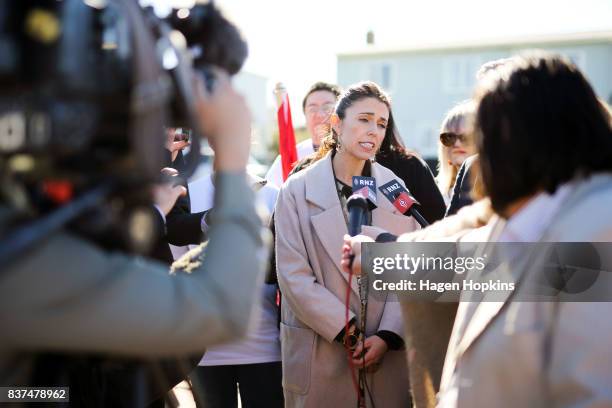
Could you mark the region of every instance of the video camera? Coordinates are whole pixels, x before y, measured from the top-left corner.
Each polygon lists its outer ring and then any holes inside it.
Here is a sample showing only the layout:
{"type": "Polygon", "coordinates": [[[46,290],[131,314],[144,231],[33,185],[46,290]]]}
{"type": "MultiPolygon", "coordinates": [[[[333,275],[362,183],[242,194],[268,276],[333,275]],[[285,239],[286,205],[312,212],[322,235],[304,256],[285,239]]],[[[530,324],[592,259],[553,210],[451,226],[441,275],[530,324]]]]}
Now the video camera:
{"type": "MultiPolygon", "coordinates": [[[[163,20],[150,9],[141,9],[135,0],[0,0],[0,210],[9,209],[11,216],[0,218],[0,233],[0,264],[5,265],[21,256],[41,240],[60,229],[66,228],[102,247],[146,254],[156,237],[152,230],[150,185],[160,180],[164,154],[165,126],[191,129],[191,152],[187,159],[186,178],[199,160],[199,135],[192,94],[193,66],[195,61],[210,93],[214,90],[214,78],[205,67],[216,64],[231,73],[234,53],[227,52],[223,36],[209,36],[229,25],[211,3],[195,6],[188,17],[180,17],[176,11],[163,20]],[[204,40],[210,42],[204,47],[193,46],[204,40]]],[[[138,406],[164,394],[176,379],[182,379],[193,366],[190,362],[165,361],[161,364],[104,356],[42,354],[37,360],[33,376],[33,384],[52,384],[57,380],[74,384],[74,396],[96,401],[97,406],[138,406]],[[134,393],[129,403],[117,404],[128,393],[134,393]],[[163,379],[152,386],[151,376],[163,379]]]]}
{"type": "Polygon", "coordinates": [[[214,77],[207,68],[211,64],[231,64],[223,45],[210,46],[211,56],[197,45],[190,48],[186,36],[196,43],[223,24],[220,14],[211,3],[194,5],[187,17],[175,11],[164,19],[158,18],[151,8],[141,9],[134,0],[67,0],[63,1],[45,0],[18,2],[0,0],[0,185],[0,201],[31,219],[52,218],[46,227],[41,224],[23,240],[16,240],[0,252],[0,258],[4,260],[24,250],[52,231],[66,225],[103,246],[147,254],[155,235],[137,232],[154,228],[150,214],[150,184],[160,180],[160,170],[164,165],[164,126],[192,129],[191,146],[183,176],[188,177],[200,160],[199,133],[195,118],[192,90],[193,60],[199,65],[198,74],[203,75],[209,92],[214,91],[214,77]]]}

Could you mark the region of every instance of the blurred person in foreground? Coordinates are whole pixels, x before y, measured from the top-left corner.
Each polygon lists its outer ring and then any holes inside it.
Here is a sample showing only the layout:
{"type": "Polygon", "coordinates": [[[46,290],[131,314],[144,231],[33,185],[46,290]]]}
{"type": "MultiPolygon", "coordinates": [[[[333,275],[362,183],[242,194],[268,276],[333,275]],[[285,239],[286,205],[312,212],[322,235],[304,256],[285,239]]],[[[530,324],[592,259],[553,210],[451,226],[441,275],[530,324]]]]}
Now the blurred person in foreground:
{"type": "MultiPolygon", "coordinates": [[[[609,113],[598,100],[587,80],[574,64],[560,56],[538,51],[517,57],[482,78],[476,90],[476,138],[484,186],[494,212],[484,227],[470,230],[454,238],[477,242],[612,242],[612,220],[606,203],[612,201],[612,123],[609,113]]],[[[536,260],[526,253],[510,260],[509,268],[518,279],[517,288],[505,301],[476,303],[467,301],[460,304],[445,361],[438,403],[441,407],[522,406],[529,407],[552,406],[612,406],[612,362],[608,351],[612,322],[604,317],[612,313],[611,303],[567,302],[521,302],[514,299],[522,293],[521,283],[537,273],[536,260]]],[[[421,232],[431,239],[448,239],[454,233],[448,229],[472,209],[470,205],[457,214],[421,232]],[[436,230],[448,234],[435,236],[436,230]]],[[[597,290],[612,294],[612,287],[603,286],[597,290]]],[[[399,240],[412,241],[420,237],[407,235],[399,240]]],[[[604,278],[598,284],[610,285],[604,278]]]]}
{"type": "MultiPolygon", "coordinates": [[[[468,235],[465,239],[507,242],[588,242],[612,241],[612,219],[604,203],[612,200],[612,131],[609,113],[603,109],[590,85],[578,68],[564,57],[542,52],[533,52],[516,58],[484,76],[476,90],[477,112],[476,127],[480,166],[485,190],[497,215],[482,229],[468,235]]],[[[611,303],[565,302],[521,302],[513,299],[521,294],[521,282],[537,272],[531,268],[534,259],[526,253],[510,261],[510,268],[518,278],[518,289],[503,302],[485,302],[477,305],[461,303],[449,346],[441,384],[440,406],[486,406],[492,401],[501,406],[612,406],[612,361],[609,357],[607,340],[612,334],[612,321],[600,317],[612,312],[611,303]]],[[[599,289],[612,293],[612,286],[599,289]]]]}
{"type": "MultiPolygon", "coordinates": [[[[254,211],[252,193],[244,175],[250,144],[250,114],[243,97],[233,89],[226,74],[217,69],[214,92],[208,92],[201,78],[188,71],[188,81],[193,81],[195,116],[202,133],[214,140],[217,148],[215,209],[206,256],[199,259],[191,276],[169,276],[167,266],[117,248],[117,242],[99,242],[96,235],[84,235],[82,230],[70,224],[39,241],[24,254],[5,263],[0,278],[0,320],[4,326],[0,346],[0,383],[7,386],[50,385],[31,378],[38,353],[60,353],[67,357],[54,364],[59,385],[71,386],[71,403],[95,406],[104,405],[106,394],[119,391],[107,387],[112,378],[102,378],[106,369],[116,367],[121,373],[121,358],[146,359],[182,356],[202,351],[208,345],[230,340],[244,335],[265,264],[266,254],[260,219],[254,211]],[[70,356],[95,355],[86,365],[70,366],[70,356]],[[237,248],[241,250],[232,253],[228,248],[237,248]]],[[[11,180],[9,171],[4,172],[0,210],[3,239],[25,219],[33,222],[53,210],[61,211],[70,201],[57,202],[50,210],[48,201],[31,213],[23,211],[24,202],[31,209],[39,203],[42,186],[48,185],[46,177],[61,176],[71,180],[75,192],[100,187],[107,178],[131,188],[110,203],[110,210],[128,202],[131,195],[151,188],[152,182],[128,183],[135,174],[118,172],[113,166],[88,165],[103,160],[123,166],[139,166],[135,162],[123,159],[128,139],[128,119],[140,124],[135,133],[151,129],[143,146],[152,147],[149,151],[160,155],[163,148],[162,105],[168,101],[159,94],[149,95],[149,104],[139,105],[138,113],[128,110],[130,98],[113,100],[112,107],[88,93],[87,100],[99,109],[96,113],[105,114],[110,107],[115,115],[112,131],[124,130],[115,134],[93,115],[80,117],[83,123],[96,123],[100,129],[82,127],[96,132],[92,144],[76,150],[73,157],[53,150],[42,152],[42,162],[54,164],[45,173],[32,175],[22,192],[21,201],[4,193],[20,179],[11,180]],[[115,145],[102,143],[113,136],[115,145]],[[105,155],[97,154],[101,143],[105,155]],[[78,174],[72,174],[77,162],[78,174]]],[[[146,64],[158,83],[169,83],[154,56],[153,40],[138,8],[130,1],[113,11],[138,23],[117,26],[137,31],[140,42],[130,42],[130,49],[139,49],[135,62],[146,64]],[[143,61],[143,55],[149,55],[151,60],[143,61]]],[[[39,58],[51,57],[47,53],[60,51],[74,33],[66,29],[55,37],[56,42],[41,41],[38,31],[26,32],[27,40],[14,45],[43,48],[45,52],[31,51],[39,58]]],[[[100,12],[78,1],[70,1],[43,10],[48,18],[67,15],[76,10],[92,19],[78,22],[93,23],[100,12]]],[[[185,189],[166,185],[156,190],[156,203],[165,215],[185,189]]],[[[50,94],[61,100],[61,87],[53,82],[63,80],[77,88],[76,78],[58,75],[44,63],[50,94]]],[[[109,75],[90,47],[86,53],[72,53],[69,57],[109,75]]],[[[3,102],[21,91],[24,97],[30,85],[36,89],[37,82],[27,83],[23,76],[17,90],[4,85],[0,92],[3,102]]],[[[142,397],[135,400],[147,402],[146,387],[127,391],[142,397]]],[[[78,92],[62,108],[79,107],[78,92]]],[[[134,95],[137,84],[130,82],[121,91],[134,95]]],[[[89,32],[93,41],[86,46],[93,47],[102,39],[89,32]]],[[[3,166],[9,166],[12,160],[1,160],[3,166]]],[[[161,162],[151,164],[151,168],[161,168],[161,162]]],[[[100,228],[112,220],[101,219],[100,228]]],[[[121,400],[113,400],[113,406],[121,406],[121,400]]],[[[135,67],[127,65],[128,74],[135,67]]],[[[120,36],[122,41],[132,37],[120,36]]]]}

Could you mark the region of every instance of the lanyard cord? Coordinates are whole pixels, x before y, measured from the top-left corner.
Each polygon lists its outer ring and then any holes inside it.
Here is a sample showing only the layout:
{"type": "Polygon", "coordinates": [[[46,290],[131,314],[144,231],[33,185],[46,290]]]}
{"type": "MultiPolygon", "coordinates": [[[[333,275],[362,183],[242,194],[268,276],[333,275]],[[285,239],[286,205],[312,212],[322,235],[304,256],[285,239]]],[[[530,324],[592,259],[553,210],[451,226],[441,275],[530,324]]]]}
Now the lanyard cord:
{"type": "MultiPolygon", "coordinates": [[[[368,294],[369,290],[367,276],[358,277],[360,304],[360,324],[359,326],[360,332],[358,341],[362,343],[362,366],[359,370],[359,380],[355,379],[354,366],[352,360],[353,357],[350,348],[346,345],[348,360],[353,384],[358,394],[357,406],[360,408],[365,408],[366,404],[365,395],[367,391],[372,407],[374,407],[373,398],[368,386],[366,377],[365,358],[363,357],[365,354],[365,338],[368,303],[368,294]]],[[[342,192],[341,185],[345,187],[345,184],[337,179],[332,160],[332,172],[338,198],[341,206],[341,210],[348,230],[348,218],[346,206],[346,198],[342,192]]],[[[349,328],[349,314],[351,287],[353,274],[351,268],[349,275],[345,307],[345,336],[348,332],[349,328]]]]}
{"type": "MultiPolygon", "coordinates": [[[[361,406],[363,399],[362,391],[356,379],[351,350],[349,346],[343,342],[343,345],[346,349],[350,372],[353,385],[357,393],[358,399],[358,406],[361,406]]],[[[349,276],[345,301],[345,326],[344,330],[345,336],[348,334],[349,326],[349,314],[350,306],[351,286],[353,274],[351,269],[349,272],[349,276]]],[[[347,228],[348,230],[348,217],[344,210],[345,206],[343,201],[343,197],[338,189],[338,184],[332,161],[332,171],[335,188],[341,206],[341,210],[343,214],[347,228]]]]}

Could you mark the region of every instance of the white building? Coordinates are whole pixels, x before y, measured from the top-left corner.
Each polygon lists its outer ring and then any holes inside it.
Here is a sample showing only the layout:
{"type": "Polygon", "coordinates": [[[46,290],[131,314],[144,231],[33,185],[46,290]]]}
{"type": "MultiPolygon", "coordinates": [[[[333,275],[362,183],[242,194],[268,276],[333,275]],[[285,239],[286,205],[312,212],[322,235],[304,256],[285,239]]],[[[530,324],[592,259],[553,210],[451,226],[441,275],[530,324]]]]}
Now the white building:
{"type": "Polygon", "coordinates": [[[275,110],[271,96],[271,89],[270,80],[264,76],[244,71],[240,71],[233,79],[233,83],[237,90],[242,93],[245,97],[247,104],[251,110],[253,135],[252,140],[252,152],[254,156],[258,158],[267,157],[267,151],[274,129],[275,110]]]}
{"type": "Polygon", "coordinates": [[[419,152],[424,158],[431,159],[437,155],[437,142],[439,127],[447,111],[455,104],[470,97],[475,83],[475,73],[484,62],[511,56],[525,49],[544,49],[563,54],[572,59],[583,71],[599,96],[612,104],[612,31],[582,33],[447,44],[426,44],[398,49],[385,49],[371,45],[359,51],[338,54],[338,83],[344,87],[363,80],[374,80],[389,92],[393,100],[393,111],[401,134],[407,146],[419,152]]]}

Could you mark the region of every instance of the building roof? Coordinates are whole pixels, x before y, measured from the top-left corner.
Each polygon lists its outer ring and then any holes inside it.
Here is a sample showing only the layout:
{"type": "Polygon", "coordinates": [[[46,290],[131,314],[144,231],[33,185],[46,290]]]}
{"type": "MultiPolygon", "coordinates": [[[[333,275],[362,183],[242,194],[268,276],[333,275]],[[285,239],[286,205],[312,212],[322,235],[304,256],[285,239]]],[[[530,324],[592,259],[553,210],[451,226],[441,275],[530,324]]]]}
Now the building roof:
{"type": "Polygon", "coordinates": [[[414,43],[403,46],[384,47],[373,45],[364,46],[357,50],[338,53],[338,58],[373,56],[378,55],[415,53],[441,51],[477,50],[484,49],[514,47],[534,47],[604,43],[608,43],[612,44],[612,30],[607,31],[597,31],[555,34],[508,37],[504,38],[492,38],[451,42],[414,43]]]}

